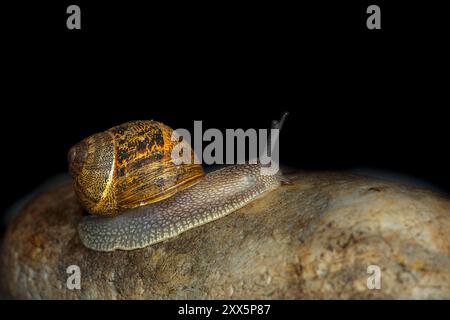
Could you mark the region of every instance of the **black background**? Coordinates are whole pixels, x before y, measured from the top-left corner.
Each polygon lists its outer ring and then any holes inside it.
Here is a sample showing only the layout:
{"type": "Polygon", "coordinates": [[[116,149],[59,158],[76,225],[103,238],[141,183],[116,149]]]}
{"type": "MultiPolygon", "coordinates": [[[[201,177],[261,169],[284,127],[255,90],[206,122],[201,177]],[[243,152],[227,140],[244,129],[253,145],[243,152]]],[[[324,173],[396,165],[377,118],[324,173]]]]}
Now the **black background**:
{"type": "Polygon", "coordinates": [[[1,175],[3,185],[1,211],[54,175],[67,170],[66,155],[69,147],[89,135],[129,120],[140,119],[155,119],[176,128],[192,128],[194,120],[203,120],[203,128],[266,128],[285,111],[291,112],[281,135],[281,164],[312,170],[344,170],[362,166],[390,170],[423,179],[445,190],[450,190],[450,176],[448,148],[448,54],[444,10],[437,2],[364,2],[336,1],[294,4],[266,3],[174,3],[148,5],[126,2],[93,2],[68,1],[17,3],[2,7],[2,125],[1,175]],[[366,30],[366,9],[369,4],[379,4],[382,12],[382,30],[366,30]],[[66,9],[69,4],[78,4],[81,8],[82,30],[66,30],[66,9]]]}
{"type": "Polygon", "coordinates": [[[92,314],[114,319],[121,319],[126,318],[133,314],[147,314],[151,310],[149,317],[156,318],[162,317],[166,319],[278,319],[283,315],[287,319],[296,319],[311,314],[321,317],[329,317],[344,316],[349,319],[359,319],[363,317],[369,319],[379,319],[384,317],[388,314],[396,318],[427,317],[431,311],[438,313],[442,310],[442,314],[448,309],[449,301],[382,301],[378,300],[364,301],[347,300],[343,301],[321,300],[282,301],[278,300],[258,300],[258,304],[271,304],[269,315],[255,315],[215,314],[208,317],[179,315],[178,311],[186,305],[193,306],[212,307],[223,311],[225,305],[234,305],[255,304],[255,300],[239,300],[239,302],[214,300],[182,301],[173,300],[121,301],[76,301],[72,300],[58,301],[41,301],[29,300],[27,301],[0,301],[2,308],[13,308],[17,315],[28,316],[31,309],[34,315],[40,314],[52,319],[60,319],[62,314],[70,309],[70,315],[74,318],[82,318],[87,316],[86,308],[92,314]]]}

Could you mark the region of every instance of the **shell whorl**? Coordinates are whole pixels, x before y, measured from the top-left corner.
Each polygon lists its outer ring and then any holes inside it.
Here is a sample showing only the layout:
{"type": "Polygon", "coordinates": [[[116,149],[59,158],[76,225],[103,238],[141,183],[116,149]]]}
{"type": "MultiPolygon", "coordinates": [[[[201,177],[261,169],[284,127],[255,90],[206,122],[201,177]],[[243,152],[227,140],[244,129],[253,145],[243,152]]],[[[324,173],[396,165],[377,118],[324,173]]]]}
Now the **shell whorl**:
{"type": "Polygon", "coordinates": [[[172,150],[178,142],[172,140],[173,130],[164,124],[150,120],[138,120],[128,122],[93,135],[83,140],[71,148],[68,154],[69,169],[74,181],[74,188],[80,203],[89,213],[97,215],[112,216],[126,210],[159,201],[170,196],[199,182],[204,173],[201,165],[196,163],[177,165],[172,161],[172,150]]]}
{"type": "Polygon", "coordinates": [[[217,219],[226,215],[238,209],[267,192],[280,186],[281,174],[271,175],[261,175],[261,165],[234,165],[208,174],[198,183],[190,188],[181,191],[169,198],[146,206],[131,209],[118,216],[109,218],[92,216],[83,217],[78,226],[78,231],[83,244],[88,248],[99,251],[128,250],[138,249],[173,237],[185,231],[217,219]]]}

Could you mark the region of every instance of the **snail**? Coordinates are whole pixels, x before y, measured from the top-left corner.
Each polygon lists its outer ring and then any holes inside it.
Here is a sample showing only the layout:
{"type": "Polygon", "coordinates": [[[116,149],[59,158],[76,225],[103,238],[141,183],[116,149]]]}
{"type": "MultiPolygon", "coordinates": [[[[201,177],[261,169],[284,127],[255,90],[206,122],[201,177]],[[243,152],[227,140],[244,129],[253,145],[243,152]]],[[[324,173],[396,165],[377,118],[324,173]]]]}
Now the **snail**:
{"type": "MultiPolygon", "coordinates": [[[[78,233],[81,241],[87,248],[98,251],[131,250],[143,248],[173,237],[188,230],[220,218],[242,207],[272,190],[276,189],[284,182],[288,182],[279,170],[275,175],[262,175],[260,163],[252,164],[232,165],[205,175],[200,164],[184,164],[175,165],[171,159],[171,152],[178,141],[172,142],[171,137],[173,130],[164,124],[151,120],[145,121],[132,121],[93,135],[83,140],[71,148],[68,154],[69,171],[72,176],[75,193],[80,203],[91,215],[83,216],[78,225],[78,233]]],[[[274,121],[272,127],[280,130],[287,114],[286,112],[280,121],[274,121]]]]}

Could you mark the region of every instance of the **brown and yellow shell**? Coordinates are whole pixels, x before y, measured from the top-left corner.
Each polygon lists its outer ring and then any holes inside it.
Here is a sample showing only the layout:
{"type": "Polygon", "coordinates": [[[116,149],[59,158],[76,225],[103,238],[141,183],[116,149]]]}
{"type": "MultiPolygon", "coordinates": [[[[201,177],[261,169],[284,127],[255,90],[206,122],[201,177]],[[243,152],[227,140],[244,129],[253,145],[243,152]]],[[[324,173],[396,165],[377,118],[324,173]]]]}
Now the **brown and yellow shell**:
{"type": "Polygon", "coordinates": [[[186,164],[176,165],[172,162],[171,155],[172,149],[178,142],[172,142],[171,138],[173,130],[164,124],[151,120],[149,121],[133,121],[112,128],[103,132],[92,135],[71,148],[69,152],[69,170],[74,179],[74,188],[81,203],[88,212],[98,215],[114,215],[124,210],[144,205],[164,199],[179,191],[189,187],[198,182],[204,173],[200,164],[186,164]]]}

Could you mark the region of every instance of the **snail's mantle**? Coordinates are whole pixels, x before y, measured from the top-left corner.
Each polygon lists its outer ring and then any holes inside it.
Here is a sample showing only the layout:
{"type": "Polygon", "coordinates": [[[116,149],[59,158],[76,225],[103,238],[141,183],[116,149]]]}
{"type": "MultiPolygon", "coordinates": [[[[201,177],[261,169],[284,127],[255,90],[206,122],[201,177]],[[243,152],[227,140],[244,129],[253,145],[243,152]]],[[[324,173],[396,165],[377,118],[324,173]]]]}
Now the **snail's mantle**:
{"type": "Polygon", "coordinates": [[[443,195],[390,182],[346,174],[300,172],[290,176],[294,184],[285,185],[226,217],[188,231],[174,238],[140,250],[104,253],[88,250],[81,244],[76,229],[77,223],[84,213],[77,202],[71,185],[64,185],[37,197],[28,204],[10,225],[3,240],[1,255],[0,276],[2,289],[10,298],[125,299],[242,299],[363,298],[450,298],[450,200],[443,195]],[[81,290],[67,288],[67,268],[72,265],[79,266],[81,273],[81,290]]]}

